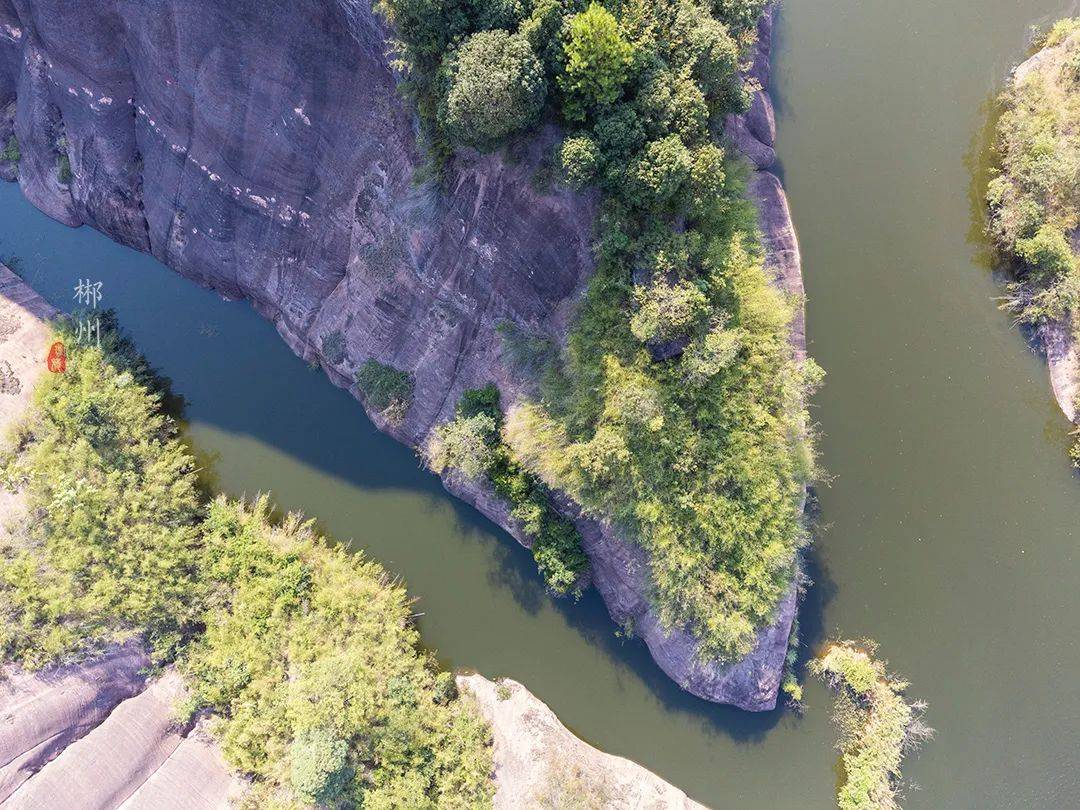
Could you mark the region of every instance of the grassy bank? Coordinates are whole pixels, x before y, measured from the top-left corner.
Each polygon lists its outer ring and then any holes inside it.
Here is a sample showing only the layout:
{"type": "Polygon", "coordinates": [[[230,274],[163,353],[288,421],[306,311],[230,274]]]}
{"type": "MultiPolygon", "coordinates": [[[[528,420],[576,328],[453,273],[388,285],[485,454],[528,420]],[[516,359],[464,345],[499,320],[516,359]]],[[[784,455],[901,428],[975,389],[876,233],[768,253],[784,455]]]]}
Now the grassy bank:
{"type": "MultiPolygon", "coordinates": [[[[252,806],[294,807],[343,801],[367,808],[486,806],[492,795],[490,734],[469,700],[458,696],[453,679],[420,650],[405,590],[378,564],[330,545],[296,515],[274,522],[266,499],[247,504],[220,499],[207,503],[199,494],[193,457],[177,437],[175,424],[163,411],[159,383],[132,346],[109,328],[100,348],[76,348],[65,373],[45,375],[2,472],[6,483],[25,492],[30,511],[28,521],[0,551],[0,649],[4,661],[36,667],[93,653],[113,641],[138,636],[152,649],[158,665],[174,663],[185,674],[192,698],[185,711],[210,710],[227,762],[255,780],[247,802],[252,806]]],[[[61,327],[60,337],[71,347],[77,342],[61,327]]]]}
{"type": "Polygon", "coordinates": [[[705,657],[740,658],[753,648],[756,631],[772,619],[776,605],[791,583],[796,552],[807,539],[800,515],[804,486],[814,473],[814,457],[804,402],[821,375],[815,364],[797,362],[787,339],[795,304],[767,283],[752,205],[745,200],[742,164],[726,155],[719,141],[725,115],[745,109],[749,96],[737,68],[752,46],[764,0],[581,2],[565,0],[447,4],[432,0],[382,0],[380,6],[398,34],[397,50],[438,172],[461,147],[491,150],[551,117],[566,134],[552,158],[562,183],[599,188],[603,207],[597,224],[596,269],[565,344],[536,370],[535,397],[512,406],[501,434],[514,462],[552,488],[567,492],[590,513],[613,519],[648,550],[655,606],[666,625],[691,628],[705,657]]]}

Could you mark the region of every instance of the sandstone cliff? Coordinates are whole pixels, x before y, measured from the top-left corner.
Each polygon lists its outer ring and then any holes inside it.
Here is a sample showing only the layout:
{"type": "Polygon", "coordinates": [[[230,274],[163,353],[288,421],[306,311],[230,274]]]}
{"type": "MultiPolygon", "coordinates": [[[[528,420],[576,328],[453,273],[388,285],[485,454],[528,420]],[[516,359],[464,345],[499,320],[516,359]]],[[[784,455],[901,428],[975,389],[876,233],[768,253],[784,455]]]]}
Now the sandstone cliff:
{"type": "MultiPolygon", "coordinates": [[[[447,192],[412,182],[422,159],[416,148],[413,116],[399,97],[385,54],[385,33],[365,0],[235,0],[227,4],[205,0],[83,0],[0,0],[0,110],[0,143],[13,131],[21,147],[17,181],[33,204],[69,225],[89,224],[125,244],[149,252],[177,271],[228,296],[246,298],[270,320],[297,354],[321,364],[333,381],[356,392],[352,374],[369,357],[406,371],[415,379],[415,400],[400,425],[371,414],[379,426],[407,444],[417,446],[436,423],[450,416],[461,391],[495,380],[511,402],[517,389],[502,367],[495,327],[503,318],[560,340],[591,268],[590,246],[595,200],[563,189],[537,190],[530,182],[556,132],[550,129],[511,150],[513,162],[496,155],[458,157],[447,192]]],[[[753,655],[734,667],[698,663],[694,638],[684,633],[664,634],[649,605],[641,551],[601,523],[579,519],[597,586],[616,622],[632,621],[660,666],[683,687],[704,698],[756,710],[773,708],[796,596],[789,593],[753,655]]],[[[779,182],[761,171],[750,186],[760,205],[770,264],[786,287],[800,288],[797,249],[779,182]]],[[[774,161],[772,108],[765,92],[759,92],[748,115],[731,120],[732,138],[760,168],[774,161]]],[[[764,18],[752,74],[767,87],[772,14],[764,18]]],[[[503,526],[514,529],[488,492],[458,490],[503,526]]]]}

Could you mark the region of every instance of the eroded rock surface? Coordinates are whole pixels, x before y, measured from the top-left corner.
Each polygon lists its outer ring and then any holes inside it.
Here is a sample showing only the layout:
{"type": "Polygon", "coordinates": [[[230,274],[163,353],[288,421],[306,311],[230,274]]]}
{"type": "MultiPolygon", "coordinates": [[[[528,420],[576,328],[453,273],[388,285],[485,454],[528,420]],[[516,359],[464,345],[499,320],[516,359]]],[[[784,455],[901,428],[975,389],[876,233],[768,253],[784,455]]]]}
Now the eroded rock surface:
{"type": "Polygon", "coordinates": [[[102,657],[85,664],[73,664],[41,672],[27,672],[17,669],[6,671],[0,683],[0,802],[7,800],[30,778],[72,743],[79,740],[105,720],[117,705],[143,690],[146,678],[141,672],[149,663],[149,659],[137,645],[126,645],[112,650],[102,657]]]}
{"type": "MultiPolygon", "coordinates": [[[[174,808],[178,810],[223,810],[240,791],[240,784],[229,773],[216,747],[203,736],[192,736],[192,727],[179,725],[174,712],[186,693],[179,674],[168,671],[116,705],[90,729],[74,726],[84,733],[22,784],[3,803],[4,810],[113,810],[117,808],[174,808]]],[[[122,684],[124,673],[109,656],[91,665],[113,675],[108,684],[122,684]]],[[[75,687],[84,689],[98,684],[76,678],[75,687]]],[[[58,686],[40,692],[45,699],[52,699],[58,686]]]]}
{"type": "Polygon", "coordinates": [[[477,674],[457,677],[458,687],[474,696],[485,719],[491,724],[493,733],[496,792],[493,803],[496,810],[517,810],[524,808],[594,807],[614,810],[618,808],[640,808],[644,810],[704,810],[703,806],[687,797],[683,792],[632,761],[599,751],[578,738],[563,725],[552,711],[521,684],[508,679],[496,683],[477,674]]]}
{"type": "MultiPolygon", "coordinates": [[[[496,381],[509,405],[517,390],[501,366],[495,325],[503,318],[560,342],[590,272],[595,198],[561,189],[538,190],[531,181],[558,134],[551,129],[502,155],[465,155],[456,160],[447,193],[412,182],[423,161],[415,146],[415,124],[387,65],[385,32],[366,2],[354,0],[163,0],[151,4],[120,0],[0,0],[0,137],[14,131],[21,147],[18,181],[32,203],[68,225],[89,224],[125,244],[150,252],[178,272],[229,296],[246,298],[271,321],[298,355],[321,363],[333,381],[358,395],[352,374],[369,357],[410,373],[415,381],[414,402],[399,425],[371,413],[378,426],[410,445],[418,445],[436,423],[450,417],[461,391],[496,381]]],[[[665,635],[653,618],[641,569],[619,572],[639,551],[601,525],[585,520],[583,529],[606,540],[588,544],[594,579],[617,622],[630,613],[658,663],[684,687],[706,699],[753,709],[772,708],[780,673],[772,639],[787,636],[795,601],[785,602],[754,655],[734,668],[696,664],[694,639],[685,633],[665,635]]],[[[730,135],[759,167],[773,163],[773,113],[767,94],[760,92],[748,114],[731,120],[730,135]]],[[[795,243],[785,206],[770,201],[762,216],[767,244],[795,243]]],[[[501,525],[516,529],[490,494],[451,480],[447,485],[501,525]]],[[[772,15],[765,17],[751,73],[767,87],[772,15]]],[[[797,250],[769,258],[785,278],[798,271],[797,250]]]]}

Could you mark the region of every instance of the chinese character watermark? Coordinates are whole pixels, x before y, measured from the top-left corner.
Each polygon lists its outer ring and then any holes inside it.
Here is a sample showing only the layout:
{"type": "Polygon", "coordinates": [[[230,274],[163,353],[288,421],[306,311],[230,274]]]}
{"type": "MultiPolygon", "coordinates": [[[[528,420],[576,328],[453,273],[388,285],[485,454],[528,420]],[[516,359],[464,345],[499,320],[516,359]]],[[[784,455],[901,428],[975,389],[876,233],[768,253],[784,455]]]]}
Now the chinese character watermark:
{"type": "Polygon", "coordinates": [[[95,310],[102,297],[102,290],[103,284],[101,281],[93,282],[89,279],[80,279],[74,289],[75,293],[74,298],[80,303],[95,310]]]}
{"type": "Polygon", "coordinates": [[[103,284],[101,281],[93,282],[88,278],[84,279],[80,278],[74,289],[75,293],[74,298],[79,304],[89,307],[92,312],[79,315],[77,343],[82,344],[89,344],[92,342],[100,348],[100,317],[94,314],[102,297],[103,284]]]}

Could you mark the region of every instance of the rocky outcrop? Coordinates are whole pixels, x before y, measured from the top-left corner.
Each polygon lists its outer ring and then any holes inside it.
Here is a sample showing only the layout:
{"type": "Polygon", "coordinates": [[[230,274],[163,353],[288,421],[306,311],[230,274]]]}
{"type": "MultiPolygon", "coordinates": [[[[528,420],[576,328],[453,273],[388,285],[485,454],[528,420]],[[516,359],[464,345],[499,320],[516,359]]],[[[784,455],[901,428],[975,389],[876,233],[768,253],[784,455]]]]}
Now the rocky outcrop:
{"type": "Polygon", "coordinates": [[[477,674],[457,677],[459,688],[475,697],[482,716],[492,725],[496,790],[493,806],[498,810],[515,810],[528,807],[551,808],[567,807],[626,808],[647,808],[651,810],[703,810],[703,806],[687,797],[683,792],[634,762],[599,751],[578,738],[563,725],[549,708],[519,683],[508,679],[493,682],[477,674]]]}
{"type": "MultiPolygon", "coordinates": [[[[148,683],[145,677],[131,671],[131,660],[147,665],[146,656],[131,646],[108,652],[104,657],[67,673],[62,681],[51,680],[52,674],[43,675],[29,690],[33,700],[42,706],[41,714],[57,731],[49,740],[53,758],[37,764],[3,802],[4,810],[48,810],[77,807],[81,810],[151,810],[223,810],[242,792],[242,783],[230,774],[218,750],[199,727],[177,723],[174,711],[186,692],[179,674],[169,671],[148,683]],[[74,715],[55,709],[70,694],[93,695],[92,708],[107,707],[102,714],[84,710],[74,715]]],[[[5,703],[2,710],[12,713],[11,730],[20,737],[37,730],[17,706],[5,703]]]]}
{"type": "Polygon", "coordinates": [[[6,801],[27,780],[69,746],[95,728],[122,702],[142,691],[146,680],[142,672],[149,664],[149,658],[134,644],[111,649],[105,656],[86,664],[71,664],[43,672],[8,671],[0,684],[0,802],[6,801]]]}
{"type": "MultiPolygon", "coordinates": [[[[1075,337],[1072,325],[1066,320],[1050,320],[1040,324],[1030,335],[1035,348],[1042,353],[1048,364],[1052,391],[1059,406],[1070,422],[1077,422],[1078,397],[1080,393],[1080,348],[1075,337]]],[[[1011,79],[1014,86],[1026,80],[1029,75],[1054,69],[1060,64],[1069,40],[1075,39],[1075,34],[1067,40],[1056,46],[1043,48],[1014,68],[1011,79]]],[[[1074,253],[1080,254],[1080,230],[1074,230],[1071,236],[1074,253]]]]}
{"type": "Polygon", "coordinates": [[[1080,393],[1080,349],[1075,338],[1070,324],[1057,321],[1051,321],[1041,325],[1035,332],[1035,339],[1046,357],[1050,374],[1051,385],[1055,398],[1063,412],[1070,421],[1075,422],[1077,417],[1077,400],[1080,393]]]}
{"type": "MultiPolygon", "coordinates": [[[[300,356],[320,363],[334,382],[359,396],[352,374],[369,357],[410,373],[415,383],[413,402],[400,424],[372,412],[378,426],[415,447],[438,422],[450,417],[461,391],[495,381],[509,403],[519,391],[500,363],[496,324],[505,319],[560,342],[590,272],[595,199],[563,188],[543,189],[532,181],[558,135],[552,127],[498,155],[464,155],[455,160],[448,189],[413,182],[424,161],[416,147],[414,117],[399,96],[385,54],[385,33],[367,2],[355,0],[163,0],[154,4],[118,0],[0,0],[0,104],[21,147],[18,182],[32,203],[68,225],[89,224],[225,295],[249,299],[300,356]]],[[[588,543],[595,581],[617,622],[631,618],[660,665],[687,689],[707,699],[759,710],[774,705],[780,664],[773,641],[786,636],[794,599],[785,602],[751,659],[733,668],[698,664],[692,636],[664,633],[653,617],[637,548],[604,526],[583,520],[583,530],[604,541],[588,543]]],[[[762,167],[772,162],[773,108],[760,91],[747,115],[732,120],[730,130],[740,148],[762,167]]],[[[779,187],[760,186],[767,244],[795,243],[779,187]]],[[[516,529],[490,493],[447,481],[499,524],[516,529]]],[[[766,16],[752,74],[766,87],[772,15],[766,16]]],[[[797,250],[769,260],[784,278],[797,269],[797,250]]]]}

